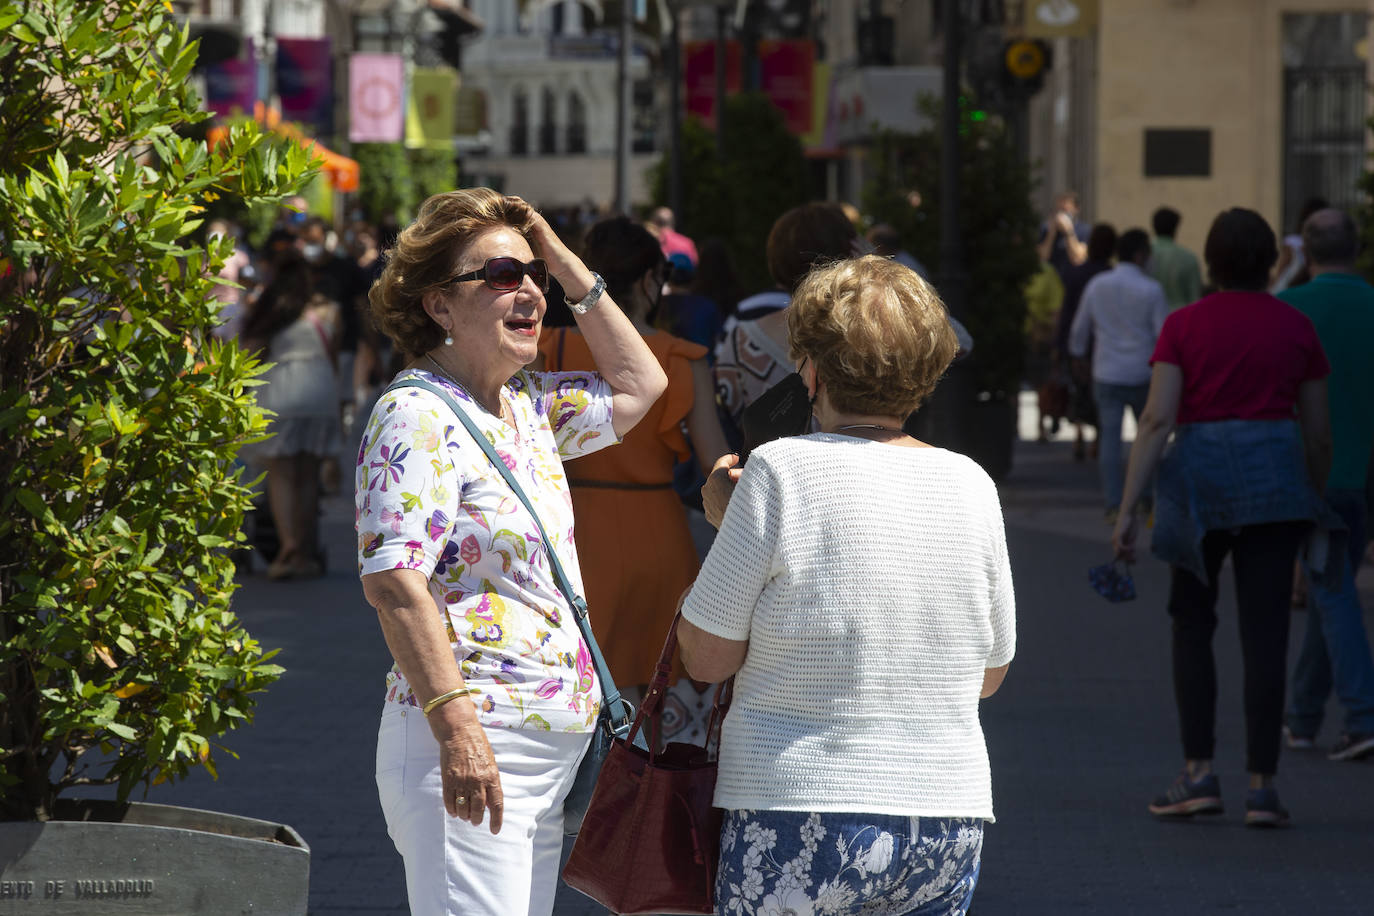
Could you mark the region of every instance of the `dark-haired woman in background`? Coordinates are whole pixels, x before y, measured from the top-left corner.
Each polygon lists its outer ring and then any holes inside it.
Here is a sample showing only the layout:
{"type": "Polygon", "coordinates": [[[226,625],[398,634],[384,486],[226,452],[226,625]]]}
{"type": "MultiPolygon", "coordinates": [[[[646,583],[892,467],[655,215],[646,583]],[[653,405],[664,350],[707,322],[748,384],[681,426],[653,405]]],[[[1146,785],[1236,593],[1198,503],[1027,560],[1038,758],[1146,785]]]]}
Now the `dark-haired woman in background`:
{"type": "Polygon", "coordinates": [[[1217,216],[1206,241],[1205,260],[1217,292],[1168,315],[1151,360],[1153,371],[1148,397],[1131,454],[1113,542],[1118,556],[1128,561],[1134,558],[1139,524],[1133,510],[1158,463],[1153,553],[1171,565],[1172,664],[1185,764],[1177,780],[1148,807],[1158,817],[1221,813],[1220,784],[1213,770],[1217,682],[1212,647],[1221,564],[1231,554],[1243,658],[1247,772],[1246,826],[1283,826],[1289,819],[1274,789],[1284,708],[1290,589],[1295,558],[1314,521],[1324,521],[1321,497],[1332,456],[1325,381],[1330,369],[1312,323],[1305,315],[1265,292],[1278,253],[1275,235],[1255,211],[1234,208],[1217,216]],[[1167,457],[1160,459],[1171,433],[1176,435],[1167,457]]]}
{"type": "Polygon", "coordinates": [[[241,334],[243,345],[273,364],[262,377],[266,384],[258,389],[258,403],[277,414],[271,424],[272,437],[247,449],[245,458],[265,466],[268,501],[280,546],[267,571],[271,579],[312,578],[324,573],[318,554],[319,473],[322,460],[337,453],[342,443],[334,348],[340,320],[339,305],[315,292],[309,263],[292,247],[275,256],[269,282],[249,309],[241,334]]]}
{"type": "MultiPolygon", "coordinates": [[[[682,430],[684,422],[703,474],[728,450],[717,417],[706,348],[656,329],[651,322],[663,285],[667,265],[657,241],[645,228],[621,216],[594,224],[586,236],[583,261],[605,278],[607,290],[645,340],[668,377],[668,387],[639,425],[627,433],[619,446],[565,462],[578,531],[578,551],[598,640],[617,685],[624,689],[647,683],[680,596],[697,574],[699,561],[682,504],[672,486],[674,465],[692,454],[682,430]]],[[[546,368],[555,372],[591,369],[594,363],[585,339],[574,328],[547,330],[539,346],[546,368]]],[[[684,726],[695,719],[690,708],[679,711],[684,726]]],[[[681,741],[687,734],[664,734],[681,741]]]]}

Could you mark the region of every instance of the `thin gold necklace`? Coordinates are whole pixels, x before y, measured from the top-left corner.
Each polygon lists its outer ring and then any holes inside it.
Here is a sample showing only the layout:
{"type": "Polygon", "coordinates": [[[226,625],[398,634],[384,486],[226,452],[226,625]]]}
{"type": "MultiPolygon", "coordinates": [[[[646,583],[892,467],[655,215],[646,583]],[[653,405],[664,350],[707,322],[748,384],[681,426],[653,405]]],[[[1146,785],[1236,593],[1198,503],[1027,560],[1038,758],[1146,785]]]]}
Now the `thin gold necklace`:
{"type": "Polygon", "coordinates": [[[449,372],[429,354],[425,354],[426,358],[436,367],[441,375],[459,388],[475,403],[488,414],[505,422],[505,401],[500,399],[501,413],[499,414],[491,410],[469,389],[449,372]]]}

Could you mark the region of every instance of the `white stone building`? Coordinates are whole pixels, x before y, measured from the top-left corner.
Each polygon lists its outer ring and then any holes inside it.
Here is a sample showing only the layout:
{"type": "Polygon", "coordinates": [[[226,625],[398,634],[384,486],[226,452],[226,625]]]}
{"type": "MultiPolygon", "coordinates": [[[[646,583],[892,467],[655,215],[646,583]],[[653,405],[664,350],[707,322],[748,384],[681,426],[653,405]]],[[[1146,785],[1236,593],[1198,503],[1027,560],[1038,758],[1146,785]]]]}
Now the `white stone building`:
{"type": "MultiPolygon", "coordinates": [[[[484,22],[484,30],[463,44],[462,87],[480,91],[485,98],[486,132],[460,140],[465,182],[489,184],[547,207],[590,203],[607,207],[614,195],[617,67],[615,35],[598,28],[592,5],[573,0],[531,0],[522,8],[512,0],[471,0],[471,10],[484,22]]],[[[630,197],[637,203],[649,199],[644,170],[659,159],[655,152],[636,152],[630,165],[630,197]]],[[[640,109],[652,109],[649,62],[643,55],[632,56],[631,74],[639,87],[640,109]]],[[[651,130],[637,139],[639,148],[653,147],[651,130]]]]}

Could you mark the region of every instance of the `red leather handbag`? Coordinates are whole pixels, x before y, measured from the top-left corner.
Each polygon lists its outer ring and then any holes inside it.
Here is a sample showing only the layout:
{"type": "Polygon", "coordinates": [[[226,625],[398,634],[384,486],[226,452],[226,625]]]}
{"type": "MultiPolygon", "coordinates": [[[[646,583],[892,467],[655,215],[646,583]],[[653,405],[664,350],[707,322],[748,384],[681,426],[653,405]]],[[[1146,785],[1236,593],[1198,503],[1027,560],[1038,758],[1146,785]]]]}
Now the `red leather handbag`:
{"type": "Polygon", "coordinates": [[[617,914],[713,914],[722,812],[712,806],[717,767],[708,750],[729,704],[730,681],[718,685],[704,747],[673,742],[660,751],[633,746],[634,737],[647,726],[647,746],[658,748],[664,700],[677,643],[677,617],[672,624],[652,680],[627,737],[615,741],[606,758],[579,833],[562,875],[566,883],[617,914]]]}

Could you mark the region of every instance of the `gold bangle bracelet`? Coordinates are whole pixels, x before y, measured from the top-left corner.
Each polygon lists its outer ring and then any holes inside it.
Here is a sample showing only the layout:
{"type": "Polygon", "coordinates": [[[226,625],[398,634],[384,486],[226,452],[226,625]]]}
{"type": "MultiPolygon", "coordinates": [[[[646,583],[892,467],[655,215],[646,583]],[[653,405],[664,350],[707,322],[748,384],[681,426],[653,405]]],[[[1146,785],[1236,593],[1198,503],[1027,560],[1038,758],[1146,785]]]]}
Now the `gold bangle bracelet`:
{"type": "Polygon", "coordinates": [[[435,697],[423,705],[422,710],[423,714],[428,717],[434,709],[456,698],[463,696],[467,696],[469,692],[467,687],[463,686],[450,690],[435,697]]]}

